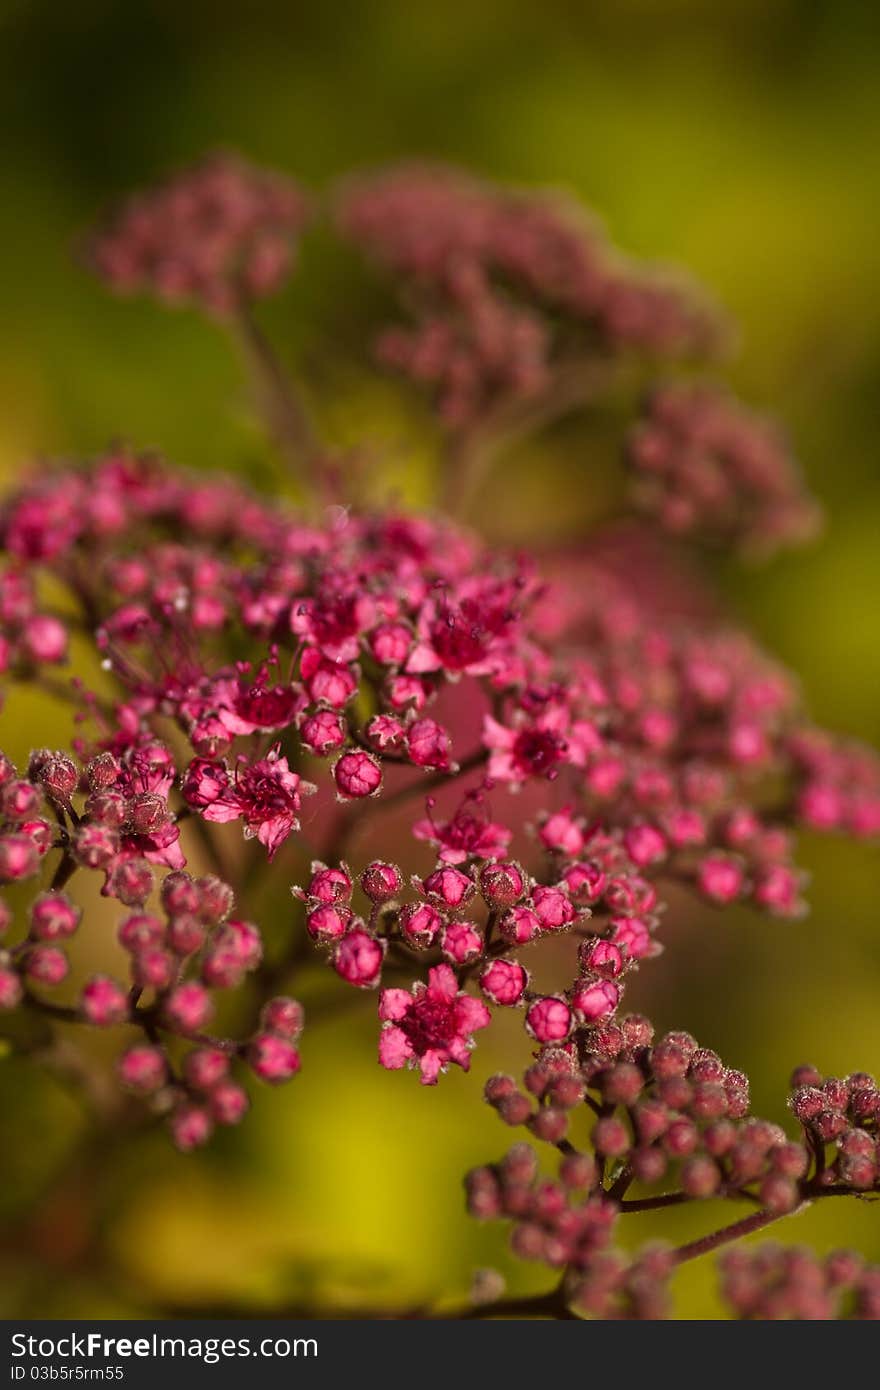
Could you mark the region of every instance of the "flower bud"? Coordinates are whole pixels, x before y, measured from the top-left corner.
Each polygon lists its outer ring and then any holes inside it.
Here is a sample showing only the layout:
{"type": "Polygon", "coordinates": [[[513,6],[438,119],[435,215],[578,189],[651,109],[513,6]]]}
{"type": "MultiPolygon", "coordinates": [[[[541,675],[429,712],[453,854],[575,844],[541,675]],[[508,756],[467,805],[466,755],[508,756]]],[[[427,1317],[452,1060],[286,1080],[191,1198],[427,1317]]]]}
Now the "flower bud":
{"type": "Polygon", "coordinates": [[[94,977],[84,986],[80,999],[80,1008],[85,1020],[98,1027],[112,1026],[126,1021],[129,1015],[129,1003],[127,993],[116,981],[109,977],[99,975],[94,977]]]}
{"type": "Polygon", "coordinates": [[[255,1074],[262,1080],[272,1084],[281,1084],[295,1076],[300,1069],[301,1063],[299,1052],[290,1040],[277,1034],[267,1033],[256,1034],[247,1049],[247,1060],[255,1074]]]}
{"type": "Polygon", "coordinates": [[[146,1044],[136,1044],[118,1057],[116,1064],[116,1071],[121,1084],[127,1089],[139,1095],[151,1095],[166,1082],[167,1070],[165,1058],[161,1048],[146,1044]]]}
{"type": "Polygon", "coordinates": [[[360,927],[347,932],[336,947],[333,956],[333,966],[342,979],[358,988],[375,988],[380,980],[386,945],[385,941],[376,938],[360,927]]]}
{"type": "Polygon", "coordinates": [[[64,893],[50,891],[37,896],[31,905],[30,912],[31,934],[36,939],[50,941],[67,939],[74,935],[80,923],[82,912],[64,893]]]}

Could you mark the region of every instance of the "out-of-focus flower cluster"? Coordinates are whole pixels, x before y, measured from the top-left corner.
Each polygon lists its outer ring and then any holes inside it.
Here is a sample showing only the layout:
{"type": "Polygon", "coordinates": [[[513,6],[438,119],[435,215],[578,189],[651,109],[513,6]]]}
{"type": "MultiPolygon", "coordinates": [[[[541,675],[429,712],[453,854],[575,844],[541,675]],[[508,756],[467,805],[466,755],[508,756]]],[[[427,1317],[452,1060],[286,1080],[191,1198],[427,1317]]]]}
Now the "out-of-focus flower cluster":
{"type": "Polygon", "coordinates": [[[722,332],[719,317],[685,280],[632,264],[611,248],[601,230],[564,197],[501,189],[449,168],[411,165],[353,179],[338,200],[341,231],[388,273],[408,323],[383,330],[376,345],[381,361],[431,389],[444,422],[451,428],[463,428],[501,402],[538,396],[552,386],[559,371],[624,352],[663,358],[700,357],[717,350],[722,332]]]}
{"type": "Polygon", "coordinates": [[[238,157],[217,154],[148,191],[131,197],[112,213],[87,244],[87,255],[95,271],[119,293],[148,292],[169,303],[196,302],[213,314],[224,315],[242,303],[274,293],[289,275],[297,240],[308,217],[308,201],[298,185],[290,178],[249,165],[238,157]]]}
{"type": "Polygon", "coordinates": [[[849,1317],[861,1320],[877,1320],[880,1316],[880,1266],[866,1266],[860,1256],[849,1250],[835,1251],[823,1258],[807,1248],[782,1246],[768,1243],[754,1249],[735,1248],[725,1253],[720,1262],[722,1296],[737,1318],[751,1320],[829,1320],[849,1317]]]}
{"type": "Polygon", "coordinates": [[[676,384],[652,392],[640,423],[632,429],[626,454],[633,474],[635,500],[676,534],[690,533],[765,553],[783,544],[808,538],[817,528],[820,510],[807,493],[800,472],[776,426],[748,411],[727,393],[709,386],[676,384]]]}

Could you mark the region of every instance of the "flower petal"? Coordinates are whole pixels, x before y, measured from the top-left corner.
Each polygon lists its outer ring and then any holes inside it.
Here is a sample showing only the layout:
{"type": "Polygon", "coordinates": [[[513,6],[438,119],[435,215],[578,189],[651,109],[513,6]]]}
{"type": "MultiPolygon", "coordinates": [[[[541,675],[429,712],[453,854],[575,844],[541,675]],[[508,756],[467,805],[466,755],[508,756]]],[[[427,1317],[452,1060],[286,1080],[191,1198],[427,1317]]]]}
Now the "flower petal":
{"type": "Polygon", "coordinates": [[[397,1022],[405,1016],[413,1002],[413,996],[403,988],[387,988],[380,993],[378,1011],[380,1020],[397,1022]]]}
{"type": "Polygon", "coordinates": [[[403,1068],[413,1055],[413,1050],[409,1040],[400,1028],[392,1025],[383,1029],[379,1036],[378,1051],[380,1064],[387,1069],[394,1070],[403,1068]]]}

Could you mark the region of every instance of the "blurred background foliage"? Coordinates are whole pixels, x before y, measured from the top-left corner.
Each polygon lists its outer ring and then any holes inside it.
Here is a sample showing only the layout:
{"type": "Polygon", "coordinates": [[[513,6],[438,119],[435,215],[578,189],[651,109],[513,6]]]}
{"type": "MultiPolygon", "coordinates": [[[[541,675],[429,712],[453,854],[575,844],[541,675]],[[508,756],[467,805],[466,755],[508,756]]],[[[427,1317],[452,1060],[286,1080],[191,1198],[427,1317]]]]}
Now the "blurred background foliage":
{"type": "MultiPolygon", "coordinates": [[[[758,570],[716,561],[715,577],[733,611],[799,673],[814,714],[830,726],[880,742],[880,470],[877,449],[880,349],[877,48],[880,10],[856,0],[450,0],[443,6],[379,0],[334,5],[116,0],[0,2],[0,304],[0,476],[8,481],[34,455],[88,455],[120,435],[192,466],[235,468],[264,480],[268,456],[224,341],[195,315],[112,300],[74,265],[70,245],[107,199],[223,144],[321,185],[352,167],[411,155],[457,160],[496,178],[567,186],[600,212],[616,241],[631,253],[683,263],[715,292],[741,325],[742,347],[730,374],[741,393],[786,420],[812,486],[828,506],[829,526],[821,542],[758,570]]],[[[543,1284],[543,1275],[509,1260],[500,1228],[479,1229],[463,1215],[459,1182],[465,1167],[502,1153],[509,1136],[477,1099],[480,1086],[518,1036],[498,1029],[476,1054],[473,1074],[448,1076],[434,1092],[374,1065],[375,1023],[369,1008],[306,1032],[303,1075],[282,1093],[259,1094],[251,1120],[198,1157],[180,1158],[156,1135],[119,1154],[78,1148],[83,1119],[78,1102],[28,1061],[0,1065],[0,1216],[0,1313],[51,1316],[121,1315],[198,1300],[252,1303],[313,1296],[335,1306],[463,1294],[475,1265],[501,1267],[516,1290],[543,1284]]],[[[810,839],[801,856],[814,876],[807,922],[774,925],[747,912],[669,916],[666,955],[635,982],[628,1000],[665,1027],[686,1027],[752,1075],[756,1111],[781,1120],[790,1066],[811,1059],[830,1074],[880,1066],[878,869],[867,849],[810,839]]],[[[372,447],[373,488],[421,501],[433,439],[417,405],[366,368],[364,340],[382,292],[339,250],[317,237],[305,250],[301,275],[267,314],[284,352],[308,366],[329,438],[372,447]]],[[[592,425],[572,422],[505,463],[480,509],[494,538],[536,543],[576,538],[619,487],[613,461],[622,423],[611,411],[592,425]]],[[[826,1204],[779,1231],[826,1249],[850,1241],[880,1259],[880,1210],[855,1202],[826,1204]]],[[[0,713],[3,745],[20,757],[60,715],[28,696],[0,713]]],[[[711,1226],[715,1211],[700,1206],[646,1217],[637,1235],[685,1239],[711,1226]]],[[[715,1315],[714,1281],[699,1261],[678,1278],[684,1316],[715,1315]]],[[[113,914],[94,904],[109,939],[113,914]]],[[[283,891],[267,911],[288,913],[283,891]]]]}

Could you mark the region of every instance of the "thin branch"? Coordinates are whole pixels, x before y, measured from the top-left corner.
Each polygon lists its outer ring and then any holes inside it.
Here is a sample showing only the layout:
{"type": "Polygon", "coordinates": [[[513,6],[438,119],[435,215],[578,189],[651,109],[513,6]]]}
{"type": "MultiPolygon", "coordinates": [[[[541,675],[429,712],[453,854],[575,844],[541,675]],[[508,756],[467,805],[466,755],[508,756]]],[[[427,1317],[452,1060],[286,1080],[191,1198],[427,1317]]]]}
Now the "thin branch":
{"type": "Polygon", "coordinates": [[[329,479],[325,454],[305,407],[272,347],[247,306],[242,306],[229,321],[230,331],[244,360],[259,404],[272,434],[292,474],[315,498],[328,500],[329,479]]]}
{"type": "Polygon", "coordinates": [[[775,1222],[785,1216],[799,1214],[810,1203],[804,1203],[790,1212],[779,1212],[762,1209],[742,1219],[712,1233],[681,1246],[675,1250],[673,1256],[675,1263],[679,1264],[704,1255],[753,1233],[775,1222]]]}
{"type": "Polygon", "coordinates": [[[453,441],[447,456],[444,493],[444,509],[455,516],[464,514],[477,491],[504,450],[591,402],[601,390],[608,388],[614,378],[614,364],[589,357],[574,359],[557,369],[546,391],[534,397],[523,399],[505,399],[476,426],[453,441]]]}

